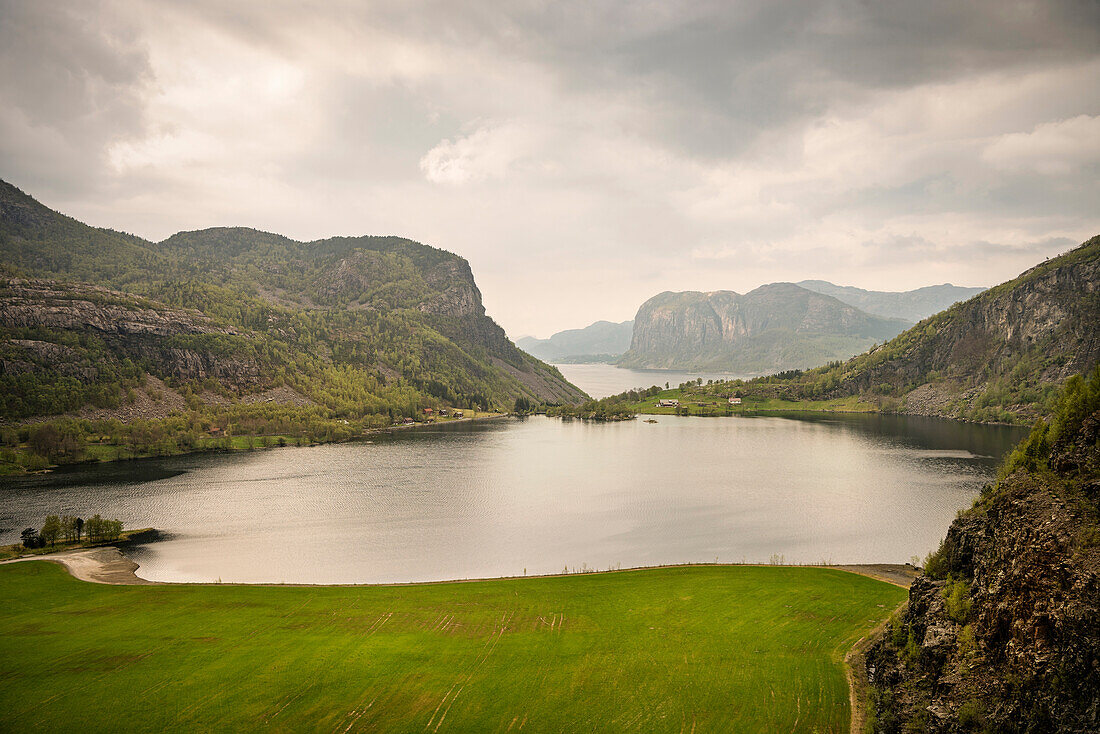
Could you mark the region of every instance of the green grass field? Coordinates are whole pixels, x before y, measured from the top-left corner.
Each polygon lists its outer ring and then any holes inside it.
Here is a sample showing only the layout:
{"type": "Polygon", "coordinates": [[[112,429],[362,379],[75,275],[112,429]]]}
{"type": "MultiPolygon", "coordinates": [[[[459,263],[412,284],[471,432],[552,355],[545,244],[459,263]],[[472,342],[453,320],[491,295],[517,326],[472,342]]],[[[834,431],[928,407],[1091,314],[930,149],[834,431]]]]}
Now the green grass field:
{"type": "Polygon", "coordinates": [[[393,587],[105,586],[76,581],[55,564],[28,562],[0,567],[0,730],[147,731],[181,730],[226,731],[564,731],[847,731],[850,712],[842,656],[855,641],[891,613],[907,594],[903,589],[843,571],[790,567],[688,567],[555,577],[393,587]]]}

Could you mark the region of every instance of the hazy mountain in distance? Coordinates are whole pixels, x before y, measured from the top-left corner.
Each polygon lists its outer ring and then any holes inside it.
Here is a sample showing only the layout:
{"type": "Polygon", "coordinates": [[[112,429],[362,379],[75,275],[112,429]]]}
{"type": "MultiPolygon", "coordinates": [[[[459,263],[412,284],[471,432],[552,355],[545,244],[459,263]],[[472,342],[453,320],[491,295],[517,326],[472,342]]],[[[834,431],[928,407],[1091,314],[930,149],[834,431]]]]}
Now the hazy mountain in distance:
{"type": "Polygon", "coordinates": [[[522,337],[515,342],[517,346],[533,356],[546,362],[567,363],[600,362],[613,360],[627,351],[630,347],[633,330],[633,320],[616,323],[600,320],[584,328],[561,331],[546,339],[540,339],[533,337],[522,337]]]}
{"type": "Polygon", "coordinates": [[[872,315],[835,298],[789,283],[776,283],[760,287],[744,295],[730,291],[663,293],[646,301],[636,314],[630,350],[616,363],[624,367],[647,369],[672,369],[745,373],[764,373],[806,368],[853,356],[902,332],[911,322],[872,315]]]}
{"type": "Polygon", "coordinates": [[[978,287],[963,287],[947,284],[928,286],[905,292],[894,292],[872,291],[849,286],[839,286],[823,280],[805,280],[795,284],[809,290],[828,295],[868,313],[889,318],[898,318],[914,323],[946,309],[955,303],[966,300],[987,289],[978,287]]]}

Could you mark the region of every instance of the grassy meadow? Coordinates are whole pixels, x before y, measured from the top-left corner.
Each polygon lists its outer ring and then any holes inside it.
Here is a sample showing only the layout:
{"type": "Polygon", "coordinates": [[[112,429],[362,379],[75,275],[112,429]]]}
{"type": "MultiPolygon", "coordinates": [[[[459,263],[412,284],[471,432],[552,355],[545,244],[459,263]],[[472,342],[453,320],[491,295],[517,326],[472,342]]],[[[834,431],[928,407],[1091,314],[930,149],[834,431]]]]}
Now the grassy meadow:
{"type": "Polygon", "coordinates": [[[793,567],[701,566],[538,578],[387,587],[305,587],[213,585],[105,586],[77,581],[55,564],[29,562],[0,566],[0,730],[149,731],[177,730],[372,731],[771,731],[846,732],[850,713],[842,656],[855,641],[891,613],[907,594],[903,589],[843,571],[793,567]]]}
{"type": "Polygon", "coordinates": [[[741,405],[731,406],[724,395],[718,397],[672,388],[640,401],[624,403],[623,407],[638,414],[657,415],[678,415],[675,407],[657,407],[658,400],[667,399],[678,399],[681,404],[681,415],[732,415],[751,414],[757,411],[810,411],[877,412],[879,408],[874,404],[862,401],[857,395],[821,400],[785,400],[773,397],[746,396],[741,405]]]}

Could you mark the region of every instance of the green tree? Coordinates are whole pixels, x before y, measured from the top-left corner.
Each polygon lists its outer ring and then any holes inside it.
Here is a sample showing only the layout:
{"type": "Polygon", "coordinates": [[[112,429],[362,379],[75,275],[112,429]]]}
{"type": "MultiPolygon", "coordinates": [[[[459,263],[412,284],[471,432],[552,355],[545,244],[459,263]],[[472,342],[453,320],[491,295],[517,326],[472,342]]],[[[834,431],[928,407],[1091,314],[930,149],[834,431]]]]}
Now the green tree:
{"type": "Polygon", "coordinates": [[[56,514],[47,516],[44,524],[39,533],[43,541],[53,546],[61,535],[62,529],[60,519],[56,514]]]}

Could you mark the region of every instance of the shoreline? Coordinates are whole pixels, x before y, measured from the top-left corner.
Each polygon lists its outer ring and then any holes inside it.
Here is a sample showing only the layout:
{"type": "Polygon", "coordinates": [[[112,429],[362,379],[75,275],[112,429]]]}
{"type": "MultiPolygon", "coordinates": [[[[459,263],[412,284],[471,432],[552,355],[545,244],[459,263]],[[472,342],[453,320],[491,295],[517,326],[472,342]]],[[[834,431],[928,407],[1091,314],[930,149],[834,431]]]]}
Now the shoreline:
{"type": "Polygon", "coordinates": [[[135,573],[141,566],[125,555],[118,545],[141,544],[148,541],[135,540],[131,542],[45,554],[31,555],[0,561],[0,565],[37,560],[52,562],[64,567],[76,578],[83,581],[113,585],[235,586],[319,588],[329,587],[352,588],[399,587],[470,583],[494,581],[555,578],[678,568],[714,567],[795,568],[813,568],[842,571],[864,576],[907,589],[919,571],[909,564],[832,564],[828,565],[804,564],[724,563],[695,562],[576,572],[424,581],[329,584],[252,582],[193,582],[155,581],[142,578],[135,573]]]}
{"type": "MultiPolygon", "coordinates": [[[[167,454],[153,454],[138,456],[90,459],[68,463],[54,465],[35,471],[26,471],[6,474],[0,473],[0,479],[49,474],[57,471],[76,467],[106,464],[118,464],[124,462],[207,454],[233,454],[284,448],[308,448],[316,446],[353,443],[367,441],[370,437],[401,430],[420,429],[436,426],[443,426],[461,423],[496,420],[512,417],[512,413],[489,413],[484,415],[449,419],[445,421],[433,421],[395,425],[366,429],[360,435],[346,439],[327,441],[320,441],[301,446],[291,444],[240,448],[200,448],[167,454]]],[[[271,438],[280,438],[277,436],[251,436],[256,439],[271,438]]]]}

